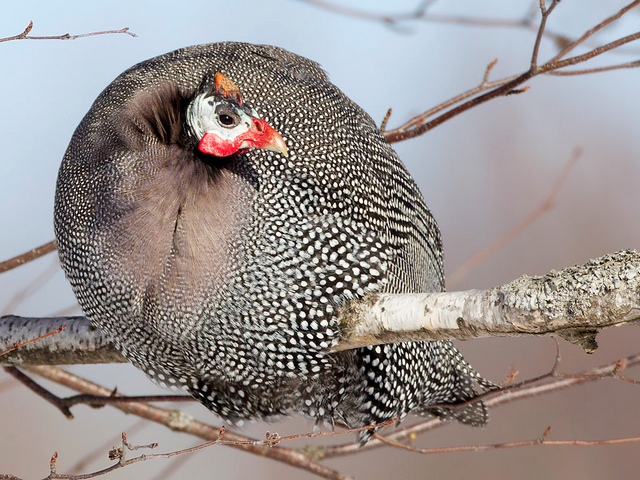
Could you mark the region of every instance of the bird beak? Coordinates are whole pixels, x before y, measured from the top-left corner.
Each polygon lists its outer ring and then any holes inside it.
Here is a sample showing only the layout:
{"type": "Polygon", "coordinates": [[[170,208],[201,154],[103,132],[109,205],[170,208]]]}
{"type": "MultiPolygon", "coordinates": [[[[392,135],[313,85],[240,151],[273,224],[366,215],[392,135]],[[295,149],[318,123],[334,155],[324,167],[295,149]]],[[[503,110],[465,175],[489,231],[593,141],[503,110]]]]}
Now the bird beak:
{"type": "Polygon", "coordinates": [[[281,135],[263,119],[257,118],[252,118],[252,124],[247,133],[243,135],[243,146],[262,149],[281,153],[283,156],[288,157],[288,150],[285,142],[281,135]]]}

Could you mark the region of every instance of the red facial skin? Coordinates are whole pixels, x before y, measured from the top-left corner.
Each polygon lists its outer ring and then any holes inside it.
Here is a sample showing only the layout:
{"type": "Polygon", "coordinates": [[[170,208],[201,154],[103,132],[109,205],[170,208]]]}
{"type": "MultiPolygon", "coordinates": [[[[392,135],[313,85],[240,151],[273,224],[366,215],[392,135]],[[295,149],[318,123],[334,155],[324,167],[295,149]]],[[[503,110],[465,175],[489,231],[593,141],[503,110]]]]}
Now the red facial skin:
{"type": "Polygon", "coordinates": [[[264,120],[253,117],[251,126],[247,132],[239,135],[232,139],[224,139],[220,137],[214,132],[205,132],[199,142],[198,147],[199,151],[206,154],[218,157],[226,157],[237,153],[241,153],[251,148],[264,149],[279,152],[287,157],[287,150],[286,145],[280,134],[264,120]]]}

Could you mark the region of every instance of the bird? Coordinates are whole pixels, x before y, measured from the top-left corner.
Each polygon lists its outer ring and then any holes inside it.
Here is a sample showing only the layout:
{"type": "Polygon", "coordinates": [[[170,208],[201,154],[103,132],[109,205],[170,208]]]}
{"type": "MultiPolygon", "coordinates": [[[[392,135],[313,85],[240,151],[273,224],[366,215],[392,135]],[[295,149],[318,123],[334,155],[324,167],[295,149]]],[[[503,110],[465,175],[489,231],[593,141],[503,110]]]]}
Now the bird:
{"type": "Polygon", "coordinates": [[[466,361],[451,341],[422,341],[370,346],[344,351],[331,351],[345,333],[337,315],[341,307],[372,292],[405,293],[444,290],[443,249],[439,229],[411,175],[369,115],[334,85],[318,63],[275,46],[222,42],[183,48],[139,63],[122,73],[99,95],[75,131],[60,166],[55,193],[54,226],[61,265],[88,320],[107,335],[123,355],[161,387],[190,394],[218,416],[235,425],[250,420],[272,421],[296,413],[326,425],[362,428],[356,439],[364,445],[384,422],[411,414],[430,415],[478,426],[487,423],[487,409],[478,396],[494,387],[466,361]]]}

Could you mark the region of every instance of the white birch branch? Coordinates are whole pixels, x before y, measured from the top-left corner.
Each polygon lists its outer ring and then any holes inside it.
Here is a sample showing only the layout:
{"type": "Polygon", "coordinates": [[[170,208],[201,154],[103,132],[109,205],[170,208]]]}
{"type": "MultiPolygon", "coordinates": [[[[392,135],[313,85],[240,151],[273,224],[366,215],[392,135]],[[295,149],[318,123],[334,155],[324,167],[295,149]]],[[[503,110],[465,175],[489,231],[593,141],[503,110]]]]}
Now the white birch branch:
{"type": "MultiPolygon", "coordinates": [[[[581,346],[589,353],[596,349],[595,335],[601,328],[640,322],[640,254],[633,249],[597,258],[584,265],[551,272],[543,277],[522,277],[505,285],[487,290],[415,294],[372,294],[343,308],[339,315],[343,330],[343,337],[333,350],[345,350],[375,344],[438,339],[463,339],[497,336],[558,335],[581,346]]],[[[25,318],[8,316],[0,318],[0,365],[44,365],[86,363],[116,363],[125,361],[104,335],[92,328],[84,317],[55,318],[25,318]],[[62,332],[24,346],[2,355],[14,345],[55,330],[63,323],[69,325],[62,332]]]]}
{"type": "Polygon", "coordinates": [[[634,250],[628,250],[594,259],[584,265],[551,272],[542,277],[524,276],[505,285],[487,290],[422,294],[372,294],[345,307],[340,314],[345,336],[334,350],[343,350],[374,344],[433,339],[466,339],[498,336],[557,335],[580,345],[590,354],[596,349],[595,335],[600,329],[640,321],[640,254],[634,250]]]}

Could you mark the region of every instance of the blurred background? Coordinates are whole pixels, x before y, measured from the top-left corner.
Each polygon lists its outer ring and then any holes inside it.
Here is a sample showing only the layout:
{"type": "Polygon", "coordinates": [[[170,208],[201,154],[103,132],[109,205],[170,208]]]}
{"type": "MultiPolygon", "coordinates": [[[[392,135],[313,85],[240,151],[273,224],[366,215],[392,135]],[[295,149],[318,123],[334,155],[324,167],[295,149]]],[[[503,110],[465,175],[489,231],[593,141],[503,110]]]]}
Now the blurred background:
{"type": "MultiPolygon", "coordinates": [[[[236,1],[96,2],[25,0],[3,4],[0,20],[0,37],[18,34],[33,20],[33,35],[62,35],[128,27],[139,37],[118,34],[63,41],[16,41],[0,44],[0,102],[0,144],[4,147],[0,164],[0,261],[52,240],[52,212],[56,173],[71,134],[98,94],[116,75],[137,62],[188,45],[228,40],[274,44],[319,61],[336,84],[380,123],[389,106],[394,108],[389,128],[479,83],[489,61],[498,58],[492,79],[527,70],[535,33],[525,28],[413,20],[391,24],[339,13],[300,0],[236,1]]],[[[583,152],[556,197],[553,207],[513,241],[448,289],[486,288],[507,282],[523,274],[538,275],[625,248],[640,248],[640,133],[640,70],[622,70],[586,76],[534,78],[526,94],[497,99],[450,121],[422,137],[394,145],[416,179],[443,232],[447,274],[518,223],[545,200],[576,148],[583,152]]],[[[57,450],[59,473],[86,473],[111,465],[105,454],[125,430],[133,444],[159,443],[163,453],[201,443],[197,439],[164,429],[109,408],[74,407],[75,420],[68,421],[57,410],[0,371],[0,471],[29,479],[46,477],[51,454],[57,450]]],[[[638,444],[592,447],[534,447],[487,452],[424,456],[387,448],[326,461],[326,465],[359,478],[416,478],[566,479],[635,478],[640,467],[638,444]]],[[[493,409],[488,427],[473,429],[453,424],[417,439],[417,446],[481,444],[538,438],[551,425],[553,439],[598,439],[640,436],[640,387],[609,379],[570,390],[493,409]]],[[[109,480],[205,478],[309,479],[311,474],[225,447],[213,447],[182,458],[143,462],[108,475],[109,480]]],[[[0,312],[34,316],[80,313],[54,254],[0,276],[0,312]]],[[[468,360],[487,377],[499,383],[514,366],[522,379],[546,373],[553,365],[556,350],[552,338],[476,340],[459,345],[468,360]]],[[[597,352],[589,356],[563,341],[561,372],[579,372],[640,351],[640,330],[627,327],[601,333],[597,352]]],[[[549,19],[549,29],[575,38],[623,5],[626,1],[566,0],[549,19]]],[[[428,10],[429,14],[518,21],[530,11],[531,0],[438,0],[428,10]]],[[[71,371],[126,394],[150,394],[159,392],[144,375],[127,365],[70,367],[71,371]]],[[[418,0],[389,2],[359,0],[342,4],[377,15],[413,12],[419,5],[418,0]]],[[[312,423],[299,418],[272,425],[252,424],[242,432],[262,439],[267,429],[283,435],[311,431],[312,423]]],[[[640,16],[637,9],[588,44],[590,48],[639,30],[640,16]]],[[[609,55],[590,66],[633,61],[640,55],[640,45],[630,45],[622,53],[609,55]]],[[[222,422],[197,404],[178,405],[201,420],[218,425],[222,422]]],[[[542,41],[541,59],[549,58],[556,49],[552,41],[542,41]]],[[[56,393],[68,396],[71,392],[45,382],[56,393]]]]}

